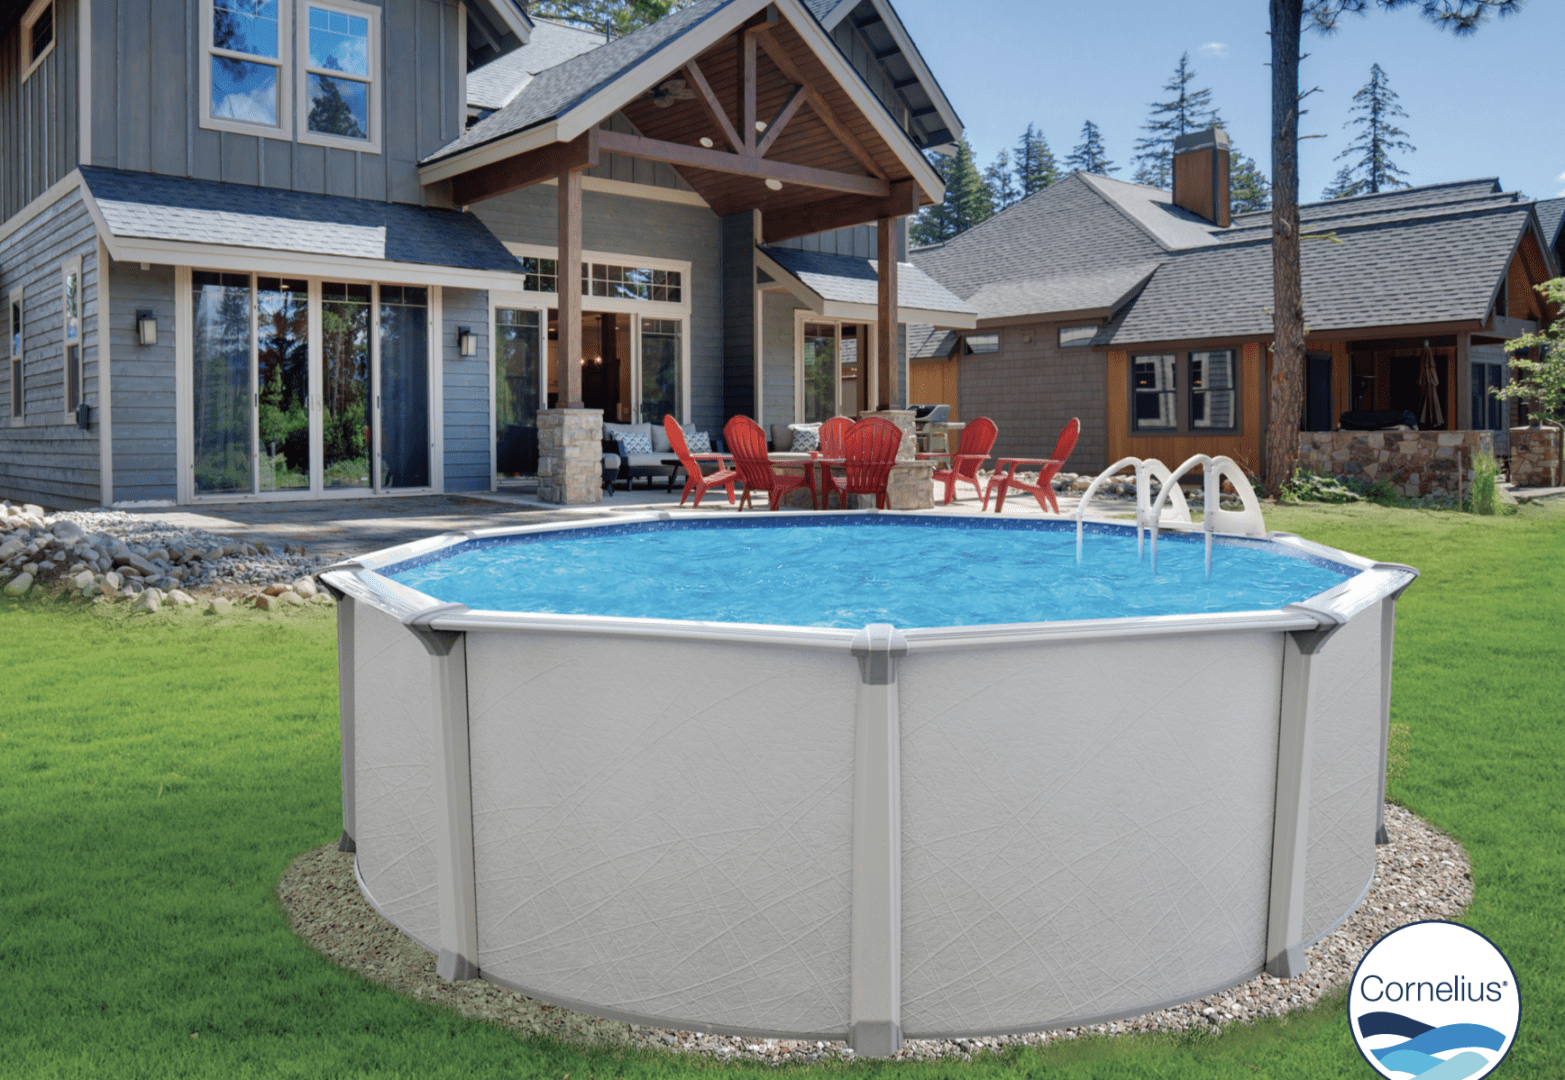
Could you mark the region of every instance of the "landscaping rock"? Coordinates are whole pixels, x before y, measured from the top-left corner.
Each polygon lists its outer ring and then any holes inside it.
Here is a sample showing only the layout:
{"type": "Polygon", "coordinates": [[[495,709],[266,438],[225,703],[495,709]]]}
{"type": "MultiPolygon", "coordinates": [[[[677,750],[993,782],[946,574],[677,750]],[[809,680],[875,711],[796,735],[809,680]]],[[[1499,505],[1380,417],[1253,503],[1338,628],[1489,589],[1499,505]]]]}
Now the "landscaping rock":
{"type": "Polygon", "coordinates": [[[207,615],[217,615],[232,610],[233,605],[231,601],[225,598],[215,597],[208,601],[205,611],[207,615]]]}
{"type": "Polygon", "coordinates": [[[130,606],[131,612],[155,612],[159,610],[159,603],[156,590],[148,589],[139,594],[133,601],[130,606]]]}
{"type": "Polygon", "coordinates": [[[79,525],[67,519],[61,519],[54,523],[51,530],[56,537],[65,542],[72,543],[83,539],[85,535],[79,525]]]}
{"type": "Polygon", "coordinates": [[[276,597],[289,590],[288,585],[278,582],[265,585],[262,591],[266,596],[276,597]]]}
{"type": "Polygon", "coordinates": [[[304,605],[305,601],[300,595],[292,591],[286,591],[278,595],[277,599],[283,604],[289,606],[300,606],[304,605]]]}
{"type": "Polygon", "coordinates": [[[271,611],[280,607],[281,602],[277,597],[263,593],[255,597],[254,601],[254,605],[258,610],[265,611],[271,611]]]}
{"type": "Polygon", "coordinates": [[[301,577],[293,583],[292,590],[305,599],[311,599],[317,595],[318,589],[312,577],[301,577]]]}
{"type": "Polygon", "coordinates": [[[73,587],[78,589],[85,590],[90,589],[94,584],[93,574],[85,569],[74,575],[71,579],[73,587]]]}
{"type": "Polygon", "coordinates": [[[15,596],[21,596],[26,594],[34,582],[34,577],[32,573],[25,570],[4,586],[4,593],[15,596]]]}
{"type": "Polygon", "coordinates": [[[182,590],[176,589],[170,589],[166,595],[166,599],[169,603],[181,606],[189,606],[193,605],[197,602],[182,590]]]}

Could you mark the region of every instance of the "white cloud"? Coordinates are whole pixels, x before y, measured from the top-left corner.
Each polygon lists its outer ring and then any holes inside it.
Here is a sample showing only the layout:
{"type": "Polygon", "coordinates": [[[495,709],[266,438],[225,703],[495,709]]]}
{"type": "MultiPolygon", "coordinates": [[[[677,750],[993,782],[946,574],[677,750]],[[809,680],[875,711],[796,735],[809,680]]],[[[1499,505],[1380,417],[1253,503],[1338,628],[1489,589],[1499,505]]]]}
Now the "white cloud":
{"type": "Polygon", "coordinates": [[[1214,57],[1226,57],[1228,54],[1228,45],[1220,42],[1210,42],[1200,46],[1198,50],[1203,56],[1214,57]]]}

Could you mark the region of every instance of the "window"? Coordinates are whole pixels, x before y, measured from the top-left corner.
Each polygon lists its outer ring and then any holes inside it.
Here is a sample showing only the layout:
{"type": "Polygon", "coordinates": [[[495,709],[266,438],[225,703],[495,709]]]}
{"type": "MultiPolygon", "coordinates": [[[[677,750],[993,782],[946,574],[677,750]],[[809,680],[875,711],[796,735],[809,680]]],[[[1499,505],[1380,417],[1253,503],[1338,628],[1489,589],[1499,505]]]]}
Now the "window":
{"type": "Polygon", "coordinates": [[[640,322],[641,352],[641,422],[660,423],[665,415],[679,415],[680,359],[682,355],[681,338],[682,320],[642,318],[640,322]]]}
{"type": "Polygon", "coordinates": [[[200,74],[203,108],[201,127],[286,139],[290,137],[285,53],[290,39],[287,0],[202,0],[202,26],[203,56],[200,74]]]}
{"type": "Polygon", "coordinates": [[[23,80],[30,76],[53,49],[55,42],[55,13],[53,0],[37,0],[22,19],[21,29],[23,80]]]}
{"type": "Polygon", "coordinates": [[[1235,430],[1238,426],[1236,385],[1237,381],[1237,359],[1232,349],[1190,353],[1190,426],[1192,430],[1201,431],[1235,430]]]}
{"type": "Polygon", "coordinates": [[[680,303],[682,296],[682,276],[679,271],[611,265],[596,263],[583,263],[583,295],[680,303]]]}
{"type": "Polygon", "coordinates": [[[19,419],[23,414],[23,293],[21,289],[11,291],[8,300],[8,328],[11,416],[19,419]]]}
{"type": "Polygon", "coordinates": [[[1086,326],[1060,327],[1058,331],[1058,347],[1075,347],[1089,345],[1099,330],[1098,325],[1088,325],[1086,326]]]}
{"type": "Polygon", "coordinates": [[[557,260],[550,258],[519,256],[517,260],[521,263],[524,276],[524,291],[556,294],[558,289],[557,276],[557,260]]]}
{"type": "Polygon", "coordinates": [[[380,143],[379,102],[376,90],[379,50],[379,10],[373,7],[341,0],[328,4],[306,3],[307,21],[298,78],[300,142],[379,152],[380,143]]]}
{"type": "Polygon", "coordinates": [[[999,351],[999,333],[968,335],[964,338],[964,354],[970,354],[995,353],[999,351]]]}
{"type": "Polygon", "coordinates": [[[64,407],[67,414],[73,414],[81,402],[82,377],[81,362],[81,279],[80,258],[67,261],[62,270],[62,332],[64,367],[64,407]]]}
{"type": "Polygon", "coordinates": [[[802,412],[799,422],[808,423],[821,422],[837,414],[838,346],[838,324],[805,322],[802,329],[802,412]]]}
{"type": "Polygon", "coordinates": [[[1176,396],[1176,354],[1135,355],[1132,359],[1132,383],[1133,395],[1132,428],[1137,431],[1171,431],[1177,429],[1176,396]]]}
{"type": "Polygon", "coordinates": [[[1471,363],[1471,425],[1472,429],[1497,431],[1507,428],[1505,412],[1509,403],[1494,396],[1493,391],[1505,384],[1505,365],[1475,362],[1471,363]]]}

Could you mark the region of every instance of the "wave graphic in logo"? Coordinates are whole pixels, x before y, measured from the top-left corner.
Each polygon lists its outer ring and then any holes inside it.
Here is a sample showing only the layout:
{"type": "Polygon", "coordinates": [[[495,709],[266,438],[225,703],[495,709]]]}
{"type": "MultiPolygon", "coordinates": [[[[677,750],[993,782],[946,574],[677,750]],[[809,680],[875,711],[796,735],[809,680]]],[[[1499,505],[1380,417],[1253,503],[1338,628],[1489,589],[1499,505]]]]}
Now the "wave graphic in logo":
{"type": "Polygon", "coordinates": [[[1401,1036],[1403,1041],[1369,1051],[1386,1069],[1427,1080],[1463,1080],[1484,1070],[1490,1063],[1490,1059],[1470,1048],[1498,1050],[1505,1044],[1506,1034],[1485,1025],[1466,1023],[1452,1023],[1436,1027],[1399,1013],[1388,1011],[1362,1013],[1357,1020],[1360,1036],[1365,1039],[1379,1035],[1401,1036]],[[1434,1055],[1452,1050],[1463,1051],[1445,1060],[1434,1055]]]}

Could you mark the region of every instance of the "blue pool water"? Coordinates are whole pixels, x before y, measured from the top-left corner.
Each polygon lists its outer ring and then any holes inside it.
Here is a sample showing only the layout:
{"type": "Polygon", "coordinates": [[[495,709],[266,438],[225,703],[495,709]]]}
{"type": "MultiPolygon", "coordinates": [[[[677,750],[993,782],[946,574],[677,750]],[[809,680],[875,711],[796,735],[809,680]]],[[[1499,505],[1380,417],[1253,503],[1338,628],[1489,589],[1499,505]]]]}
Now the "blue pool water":
{"type": "Polygon", "coordinates": [[[879,621],[906,628],[1276,609],[1318,594],[1357,572],[1347,566],[1295,554],[1268,542],[1223,541],[1216,547],[1210,581],[1205,573],[1202,537],[1165,535],[1160,539],[1158,573],[1152,575],[1149,557],[1138,561],[1133,528],[1089,528],[1081,567],[1076,562],[1074,526],[945,518],[844,517],[803,523],[768,520],[629,525],[473,541],[381,571],[402,585],[473,609],[852,628],[879,621]]]}

